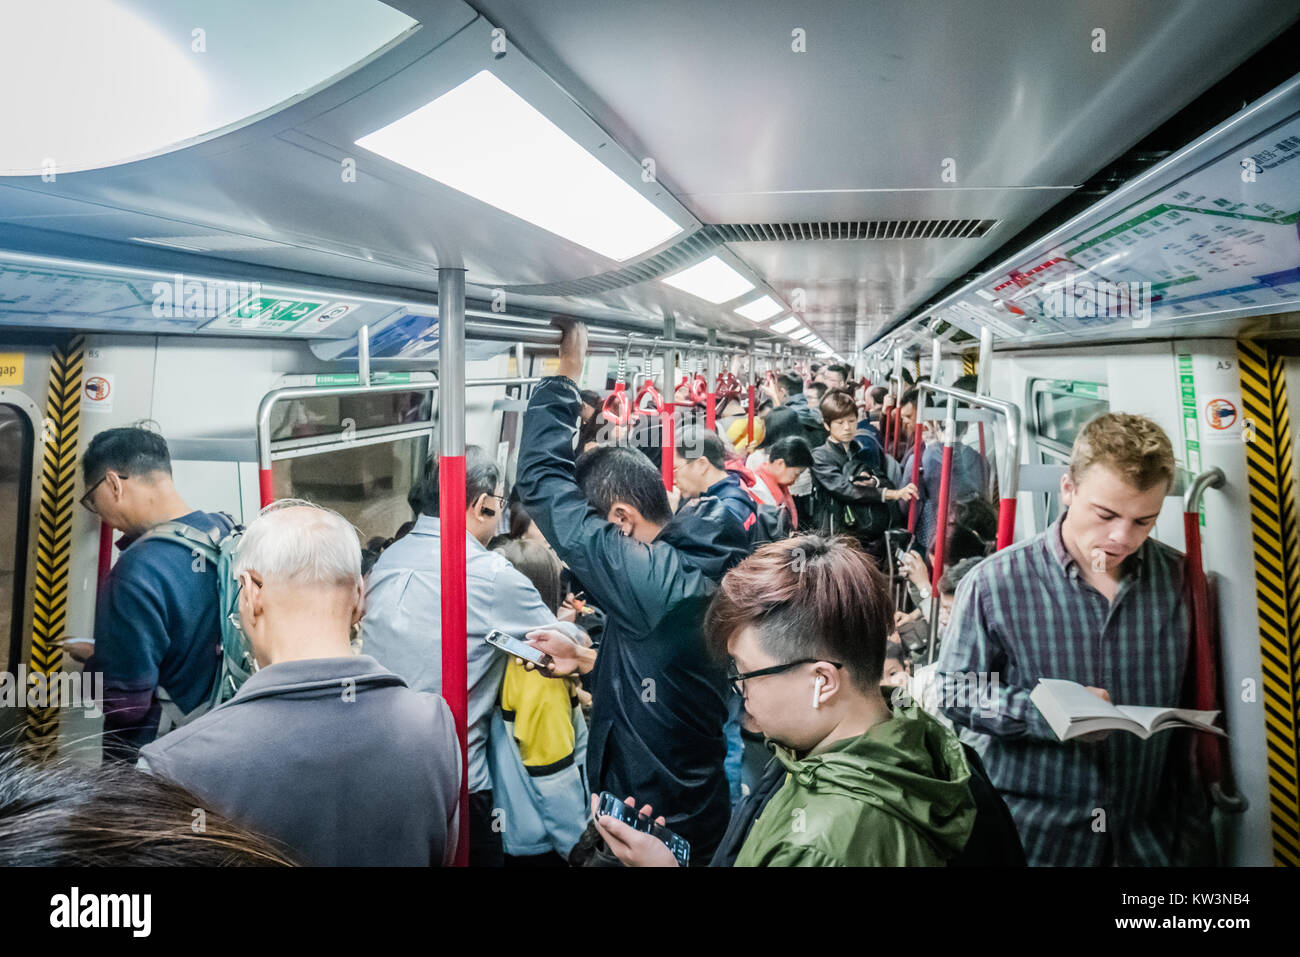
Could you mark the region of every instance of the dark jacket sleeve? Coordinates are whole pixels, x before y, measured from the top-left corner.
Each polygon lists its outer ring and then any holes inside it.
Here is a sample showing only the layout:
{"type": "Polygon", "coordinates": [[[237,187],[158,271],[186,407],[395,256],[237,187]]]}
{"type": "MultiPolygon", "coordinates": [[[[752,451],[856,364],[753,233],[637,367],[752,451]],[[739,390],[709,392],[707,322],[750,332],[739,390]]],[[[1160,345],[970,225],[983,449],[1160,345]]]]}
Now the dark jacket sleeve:
{"type": "Polygon", "coordinates": [[[516,485],[522,502],[548,542],[584,586],[593,600],[610,618],[620,621],[642,635],[656,625],[664,612],[682,598],[682,575],[675,573],[676,553],[669,547],[653,548],[626,536],[588,503],[577,482],[574,450],[581,400],[576,384],[559,376],[545,378],[534,391],[525,414],[516,485]]]}
{"type": "Polygon", "coordinates": [[[844,463],[828,444],[813,450],[813,479],[825,491],[837,499],[854,503],[867,504],[883,501],[881,486],[871,486],[855,485],[845,473],[844,463]]]}
{"type": "Polygon", "coordinates": [[[118,760],[134,761],[139,747],[154,736],[161,717],[161,710],[155,698],[161,662],[170,644],[169,628],[159,586],[150,586],[146,578],[150,570],[133,556],[123,555],[99,597],[95,621],[95,652],[85,665],[86,673],[101,672],[104,676],[104,712],[103,741],[105,755],[118,760]]]}

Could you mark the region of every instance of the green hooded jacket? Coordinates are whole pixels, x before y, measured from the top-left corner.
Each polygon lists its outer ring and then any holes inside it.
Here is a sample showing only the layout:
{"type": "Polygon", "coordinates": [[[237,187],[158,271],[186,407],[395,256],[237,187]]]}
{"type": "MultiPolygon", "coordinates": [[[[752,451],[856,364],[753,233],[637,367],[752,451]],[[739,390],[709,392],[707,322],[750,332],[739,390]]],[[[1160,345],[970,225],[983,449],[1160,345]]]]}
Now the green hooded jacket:
{"type": "Polygon", "coordinates": [[[788,772],[783,784],[754,823],[734,866],[941,866],[963,848],[972,831],[976,809],[968,784],[971,773],[957,737],[917,706],[895,710],[893,718],[870,729],[867,733],[838,743],[821,753],[800,759],[781,746],[774,750],[788,772]]]}

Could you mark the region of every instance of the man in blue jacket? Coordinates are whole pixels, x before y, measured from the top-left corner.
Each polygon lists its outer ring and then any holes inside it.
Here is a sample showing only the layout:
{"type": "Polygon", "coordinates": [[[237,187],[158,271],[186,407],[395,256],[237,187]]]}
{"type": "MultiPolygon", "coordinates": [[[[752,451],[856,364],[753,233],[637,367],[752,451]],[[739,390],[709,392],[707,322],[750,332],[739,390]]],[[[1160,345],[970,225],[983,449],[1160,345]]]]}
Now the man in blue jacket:
{"type": "Polygon", "coordinates": [[[756,501],[744,488],[741,477],[737,472],[727,470],[725,446],[716,434],[698,425],[688,425],[681,430],[674,453],[674,476],[676,485],[684,497],[691,499],[707,496],[717,499],[747,533],[756,520],[756,501]]]}
{"type": "Polygon", "coordinates": [[[586,353],[586,328],[577,323],[564,325],[558,376],[543,379],[529,400],[519,457],[517,486],[523,503],[546,538],[608,619],[594,667],[586,678],[594,699],[588,738],[588,782],[594,792],[608,790],[619,796],[651,794],[676,812],[667,825],[692,843],[692,859],[707,862],[729,818],[729,791],[724,771],[726,706],[725,669],[706,649],[701,628],[706,608],[721,576],[749,552],[748,536],[717,499],[707,499],[674,518],[657,469],[636,449],[605,446],[593,449],[575,463],[575,440],[582,398],[576,385],[586,353]]]}
{"type": "Polygon", "coordinates": [[[199,529],[217,543],[233,530],[233,523],[225,515],[196,511],[181,498],[173,482],[168,446],[160,434],[137,426],[100,431],[90,442],[81,460],[87,489],[80,502],[122,535],[115,544],[121,552],[97,598],[94,631],[94,654],[85,664],[86,671],[104,674],[104,758],[134,762],[139,748],[170,728],[185,722],[205,708],[220,664],[221,622],[217,568],[187,547],[169,539],[141,537],[160,522],[178,522],[199,529]]]}

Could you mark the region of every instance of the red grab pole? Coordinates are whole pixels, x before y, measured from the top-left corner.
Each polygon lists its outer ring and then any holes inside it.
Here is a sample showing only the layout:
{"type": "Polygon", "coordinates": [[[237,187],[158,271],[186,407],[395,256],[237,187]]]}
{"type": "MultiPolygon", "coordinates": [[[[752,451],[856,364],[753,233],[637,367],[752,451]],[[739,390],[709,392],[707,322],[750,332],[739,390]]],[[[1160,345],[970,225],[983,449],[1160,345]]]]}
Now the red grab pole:
{"type": "Polygon", "coordinates": [[[673,414],[675,404],[671,402],[663,404],[659,415],[661,436],[661,474],[666,491],[671,492],[674,484],[675,432],[673,414]]]}
{"type": "Polygon", "coordinates": [[[1011,544],[1014,536],[1015,521],[1017,501],[1015,497],[1001,498],[999,502],[997,536],[995,550],[1000,550],[1011,544]]]}
{"type": "Polygon", "coordinates": [[[266,507],[274,500],[273,479],[273,473],[271,468],[259,469],[259,480],[260,502],[262,507],[266,507]]]}
{"type": "Polygon", "coordinates": [[[706,395],[705,409],[706,421],[706,428],[711,431],[716,431],[716,395],[714,391],[709,391],[706,395]]]}
{"type": "Polygon", "coordinates": [[[439,371],[439,420],[440,442],[439,478],[442,694],[453,714],[463,767],[460,791],[459,835],[455,860],[456,866],[467,866],[469,858],[469,835],[467,721],[468,702],[466,529],[465,398],[464,316],[465,298],[465,270],[456,268],[438,269],[439,371]]]}
{"type": "MultiPolygon", "coordinates": [[[[913,447],[913,463],[911,483],[919,489],[921,469],[921,460],[924,453],[924,446],[922,440],[922,433],[919,420],[920,409],[918,407],[918,423],[914,430],[915,434],[915,439],[913,447]]],[[[912,499],[909,505],[908,528],[909,533],[914,533],[916,529],[919,507],[919,497],[912,499]]]]}
{"type": "MultiPolygon", "coordinates": [[[[1225,482],[1221,470],[1213,469],[1196,477],[1184,495],[1185,567],[1185,595],[1188,605],[1191,628],[1188,669],[1195,702],[1193,707],[1199,710],[1220,710],[1219,648],[1214,626],[1215,615],[1208,583],[1204,570],[1200,529],[1200,498],[1205,488],[1221,488],[1225,482]]],[[[1217,804],[1228,809],[1240,804],[1239,798],[1224,795],[1225,787],[1231,784],[1231,769],[1224,751],[1223,738],[1206,734],[1196,736],[1196,761],[1199,774],[1217,804]]]]}

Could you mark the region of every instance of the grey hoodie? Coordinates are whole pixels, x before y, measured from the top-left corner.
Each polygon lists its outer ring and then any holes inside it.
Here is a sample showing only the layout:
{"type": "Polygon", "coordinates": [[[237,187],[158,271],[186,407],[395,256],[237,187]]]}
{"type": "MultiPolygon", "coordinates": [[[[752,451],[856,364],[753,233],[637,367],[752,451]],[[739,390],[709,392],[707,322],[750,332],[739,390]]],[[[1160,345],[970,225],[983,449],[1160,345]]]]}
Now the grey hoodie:
{"type": "Polygon", "coordinates": [[[239,823],[282,843],[293,860],[312,865],[440,865],[450,863],[456,846],[461,759],[452,716],[446,702],[437,694],[416,692],[371,657],[365,656],[296,660],[271,665],[253,674],[230,701],[142,749],[139,767],[182,785],[211,807],[239,823]]]}

